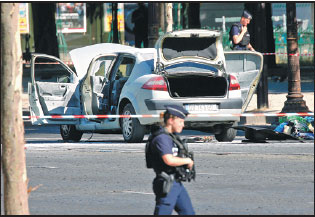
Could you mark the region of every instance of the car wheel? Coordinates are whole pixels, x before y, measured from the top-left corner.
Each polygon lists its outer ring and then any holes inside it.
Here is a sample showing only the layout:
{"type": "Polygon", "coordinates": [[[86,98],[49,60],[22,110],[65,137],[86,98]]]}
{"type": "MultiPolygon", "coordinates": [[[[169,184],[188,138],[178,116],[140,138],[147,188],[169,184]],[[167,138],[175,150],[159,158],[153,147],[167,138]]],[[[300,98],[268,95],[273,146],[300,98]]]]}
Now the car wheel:
{"type": "Polygon", "coordinates": [[[219,134],[215,134],[215,137],[217,141],[222,142],[229,142],[233,141],[236,136],[237,132],[237,130],[233,128],[229,128],[223,127],[221,132],[219,134]]]}
{"type": "MultiPolygon", "coordinates": [[[[123,136],[125,141],[131,143],[142,142],[145,134],[145,127],[141,125],[138,119],[136,118],[132,118],[128,117],[130,118],[122,118],[122,122],[121,124],[123,136]]],[[[135,111],[132,105],[130,103],[126,105],[123,110],[123,115],[134,115],[135,113],[135,111]]]]}
{"type": "Polygon", "coordinates": [[[83,134],[84,133],[77,130],[76,129],[74,125],[60,125],[60,132],[62,137],[64,141],[69,141],[79,142],[82,137],[83,134]]]}

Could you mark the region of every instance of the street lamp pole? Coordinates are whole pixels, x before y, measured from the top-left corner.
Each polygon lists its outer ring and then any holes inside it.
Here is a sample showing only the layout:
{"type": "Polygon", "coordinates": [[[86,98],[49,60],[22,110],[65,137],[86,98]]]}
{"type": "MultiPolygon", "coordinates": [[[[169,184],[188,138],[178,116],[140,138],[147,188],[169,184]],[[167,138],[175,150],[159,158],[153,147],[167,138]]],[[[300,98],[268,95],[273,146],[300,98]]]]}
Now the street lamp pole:
{"type": "Polygon", "coordinates": [[[296,7],[295,3],[286,3],[287,23],[287,36],[288,70],[288,92],[287,99],[285,102],[281,112],[285,113],[290,112],[309,112],[308,108],[305,101],[303,100],[303,96],[301,92],[300,69],[298,47],[298,43],[297,39],[298,37],[297,30],[296,7]]]}

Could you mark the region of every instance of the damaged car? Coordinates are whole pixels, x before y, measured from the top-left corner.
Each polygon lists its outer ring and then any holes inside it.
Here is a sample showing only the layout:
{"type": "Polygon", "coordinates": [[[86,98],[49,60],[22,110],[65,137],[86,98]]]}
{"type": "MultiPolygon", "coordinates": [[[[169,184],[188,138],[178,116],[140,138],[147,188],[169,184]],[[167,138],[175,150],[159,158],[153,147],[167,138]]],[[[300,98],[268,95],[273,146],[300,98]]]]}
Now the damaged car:
{"type": "Polygon", "coordinates": [[[245,110],[258,84],[262,68],[263,57],[259,52],[243,51],[234,51],[224,52],[222,45],[222,33],[214,30],[195,29],[169,32],[159,38],[154,48],[136,48],[124,45],[109,43],[97,44],[75,49],[69,52],[73,65],[72,69],[58,58],[49,55],[34,53],[31,60],[31,81],[29,85],[29,95],[31,119],[33,125],[51,124],[60,125],[60,132],[63,140],[79,142],[84,132],[91,132],[104,133],[120,129],[126,142],[142,142],[145,134],[149,133],[150,128],[160,123],[158,116],[170,104],[180,105],[186,108],[190,114],[224,114],[220,116],[209,116],[200,118],[196,116],[187,117],[185,123],[185,129],[193,129],[213,133],[218,141],[233,141],[236,135],[236,131],[233,127],[240,121],[239,115],[223,115],[227,114],[239,114],[245,110]],[[155,117],[135,117],[99,118],[92,115],[152,115],[155,117]],[[66,118],[62,115],[89,115],[89,118],[66,118]],[[45,118],[44,115],[55,115],[54,118],[45,118]]]}

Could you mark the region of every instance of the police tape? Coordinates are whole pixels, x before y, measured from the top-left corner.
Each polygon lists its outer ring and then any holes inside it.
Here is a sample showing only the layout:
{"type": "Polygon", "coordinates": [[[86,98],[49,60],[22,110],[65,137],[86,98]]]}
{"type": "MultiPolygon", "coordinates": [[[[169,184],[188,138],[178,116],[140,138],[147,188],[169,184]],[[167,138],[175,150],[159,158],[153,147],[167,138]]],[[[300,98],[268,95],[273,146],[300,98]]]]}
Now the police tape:
{"type": "MultiPolygon", "coordinates": [[[[56,62],[58,61],[54,62],[37,62],[34,64],[39,65],[49,65],[47,64],[55,65],[60,64],[60,62],[56,62]]],[[[73,62],[71,61],[63,61],[65,62],[61,62],[67,65],[73,65],[73,62]]],[[[31,62],[23,60],[23,64],[28,65],[32,64],[31,63],[31,62]]]]}
{"type": "Polygon", "coordinates": [[[263,55],[281,55],[296,56],[314,56],[314,54],[312,53],[306,53],[302,54],[298,53],[293,54],[285,53],[260,53],[263,55]]]}
{"type": "MultiPolygon", "coordinates": [[[[23,119],[79,119],[88,118],[86,119],[95,118],[101,119],[112,118],[158,118],[161,116],[157,114],[158,115],[55,115],[33,116],[22,116],[23,119]]],[[[298,113],[254,113],[232,114],[190,114],[187,116],[188,118],[205,117],[258,117],[274,117],[295,116],[314,116],[314,113],[306,113],[300,112],[298,113]]]]}
{"type": "MultiPolygon", "coordinates": [[[[298,53],[293,54],[283,53],[260,53],[263,55],[280,55],[297,56],[314,56],[314,54],[312,53],[306,53],[302,54],[298,53]]],[[[61,64],[58,62],[36,62],[38,63],[34,63],[37,64],[61,64]]],[[[71,61],[64,61],[63,63],[67,65],[73,65],[73,62],[71,61]]],[[[32,64],[28,61],[23,60],[23,64],[30,65],[28,64],[32,64]]]]}

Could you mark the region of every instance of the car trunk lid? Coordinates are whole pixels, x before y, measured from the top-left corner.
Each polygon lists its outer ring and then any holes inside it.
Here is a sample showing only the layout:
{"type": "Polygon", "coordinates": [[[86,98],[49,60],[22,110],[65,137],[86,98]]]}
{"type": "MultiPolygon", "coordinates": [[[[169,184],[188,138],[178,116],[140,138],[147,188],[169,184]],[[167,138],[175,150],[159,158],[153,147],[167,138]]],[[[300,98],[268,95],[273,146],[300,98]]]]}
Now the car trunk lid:
{"type": "Polygon", "coordinates": [[[224,73],[222,69],[224,66],[224,54],[221,40],[222,36],[220,32],[218,31],[194,29],[177,31],[167,33],[163,36],[160,37],[155,46],[157,50],[157,69],[158,73],[173,74],[188,74],[190,73],[207,74],[214,76],[220,76],[224,73]]]}

